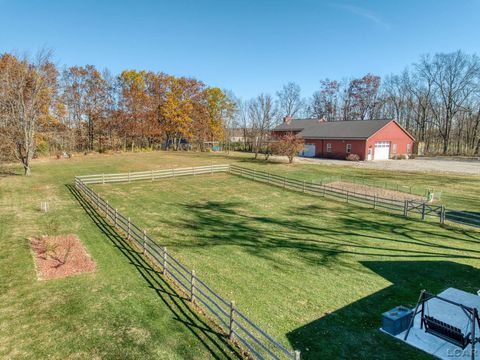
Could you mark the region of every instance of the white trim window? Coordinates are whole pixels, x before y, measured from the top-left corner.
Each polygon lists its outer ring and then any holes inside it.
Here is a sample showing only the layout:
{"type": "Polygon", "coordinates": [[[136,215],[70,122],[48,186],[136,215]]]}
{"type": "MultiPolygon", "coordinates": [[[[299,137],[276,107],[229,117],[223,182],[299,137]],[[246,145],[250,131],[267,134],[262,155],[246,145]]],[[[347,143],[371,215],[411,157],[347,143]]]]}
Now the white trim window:
{"type": "Polygon", "coordinates": [[[328,152],[332,152],[332,145],[331,143],[327,143],[326,147],[326,151],[328,152]]]}
{"type": "Polygon", "coordinates": [[[407,143],[406,148],[407,155],[410,155],[411,153],[411,144],[409,143],[407,143]]]}
{"type": "Polygon", "coordinates": [[[351,153],[352,149],[352,144],[346,144],[346,153],[349,154],[351,153]]]}

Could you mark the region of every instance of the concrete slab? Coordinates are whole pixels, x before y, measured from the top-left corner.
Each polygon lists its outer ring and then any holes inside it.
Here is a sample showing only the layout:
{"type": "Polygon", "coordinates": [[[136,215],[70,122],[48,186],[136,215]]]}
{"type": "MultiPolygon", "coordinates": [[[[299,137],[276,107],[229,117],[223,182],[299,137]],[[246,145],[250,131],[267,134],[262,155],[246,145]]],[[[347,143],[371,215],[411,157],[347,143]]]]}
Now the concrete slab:
{"type": "MultiPolygon", "coordinates": [[[[471,345],[467,346],[464,350],[452,344],[433,335],[426,333],[424,329],[420,329],[420,313],[414,318],[414,325],[410,331],[406,343],[444,360],[464,360],[471,359],[471,345]]],[[[461,308],[435,298],[426,302],[425,307],[426,314],[434,317],[437,319],[461,329],[467,335],[471,330],[471,324],[467,316],[461,308]]],[[[480,296],[453,288],[449,288],[437,295],[442,297],[465,305],[469,307],[476,308],[480,311],[480,296]]],[[[480,359],[480,343],[476,343],[475,359],[480,359]]],[[[394,336],[403,342],[406,331],[394,336]]],[[[480,337],[480,328],[476,323],[476,337],[480,337]]]]}

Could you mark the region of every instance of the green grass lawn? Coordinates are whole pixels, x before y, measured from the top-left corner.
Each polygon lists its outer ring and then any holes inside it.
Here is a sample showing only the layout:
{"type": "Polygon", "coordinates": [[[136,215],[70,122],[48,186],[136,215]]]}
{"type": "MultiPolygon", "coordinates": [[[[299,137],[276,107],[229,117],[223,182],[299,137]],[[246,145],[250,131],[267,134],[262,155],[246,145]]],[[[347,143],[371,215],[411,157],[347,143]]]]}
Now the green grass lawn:
{"type": "MultiPolygon", "coordinates": [[[[419,359],[422,354],[377,332],[381,312],[398,304],[413,304],[421,287],[437,292],[451,285],[471,292],[479,287],[472,279],[478,279],[479,233],[468,229],[456,228],[444,229],[437,225],[405,220],[328,200],[316,199],[228,175],[216,175],[127,185],[97,187],[101,192],[135,221],[145,227],[223,295],[236,301],[239,307],[289,347],[302,350],[306,358],[322,355],[332,358],[398,358],[399,354],[419,359]]],[[[360,176],[380,176],[393,181],[408,181],[421,186],[443,186],[444,193],[456,194],[443,200],[446,206],[479,211],[480,201],[472,195],[480,182],[480,177],[442,176],[412,173],[389,173],[334,166],[274,164],[261,161],[253,162],[248,154],[156,153],[81,156],[68,160],[37,161],[30,178],[23,177],[18,166],[5,167],[0,175],[0,358],[42,358],[83,359],[151,358],[172,359],[235,358],[235,352],[153,271],[80,200],[71,188],[74,175],[132,171],[226,163],[235,163],[297,178],[313,179],[342,173],[360,176]],[[41,234],[77,234],[97,264],[95,273],[48,281],[38,281],[27,238],[41,234]],[[51,211],[45,215],[39,211],[40,201],[49,201],[51,211]]]]}
{"type": "Polygon", "coordinates": [[[399,304],[414,305],[420,290],[426,288],[436,293],[450,286],[476,292],[479,285],[470,281],[479,274],[480,232],[451,228],[391,216],[319,198],[314,198],[230,175],[220,174],[117,185],[94,185],[95,189],[122,213],[131,216],[133,221],[149,231],[160,244],[168,247],[181,261],[197,271],[197,275],[204,279],[226,297],[235,301],[251,318],[286,345],[302,351],[304,358],[397,358],[404,356],[420,358],[422,354],[378,332],[381,313],[399,304]]]}

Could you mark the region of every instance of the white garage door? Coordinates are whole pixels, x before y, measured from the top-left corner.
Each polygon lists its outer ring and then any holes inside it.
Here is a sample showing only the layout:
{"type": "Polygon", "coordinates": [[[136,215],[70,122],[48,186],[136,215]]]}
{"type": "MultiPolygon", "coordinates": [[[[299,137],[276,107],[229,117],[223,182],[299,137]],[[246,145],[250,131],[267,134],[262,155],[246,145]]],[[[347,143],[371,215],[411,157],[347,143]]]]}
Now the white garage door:
{"type": "Polygon", "coordinates": [[[374,160],[387,160],[389,159],[390,149],[390,142],[384,141],[382,142],[375,142],[374,156],[374,160]]]}
{"type": "Polygon", "coordinates": [[[304,147],[303,151],[300,152],[300,155],[306,157],[314,157],[315,155],[315,145],[313,144],[305,144],[304,147]]]}

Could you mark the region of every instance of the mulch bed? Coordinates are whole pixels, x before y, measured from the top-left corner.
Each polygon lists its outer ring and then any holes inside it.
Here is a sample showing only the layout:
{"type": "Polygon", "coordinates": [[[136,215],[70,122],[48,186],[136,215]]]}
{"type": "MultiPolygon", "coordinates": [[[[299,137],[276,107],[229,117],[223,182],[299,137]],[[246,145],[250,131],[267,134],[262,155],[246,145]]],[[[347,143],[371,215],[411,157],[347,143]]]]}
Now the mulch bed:
{"type": "Polygon", "coordinates": [[[384,198],[398,200],[412,200],[423,201],[426,199],[423,197],[418,195],[406,193],[398,191],[376,187],[366,185],[347,182],[338,181],[336,182],[328,183],[327,186],[342,190],[348,191],[352,193],[365,194],[373,196],[374,195],[384,198]]]}
{"type": "Polygon", "coordinates": [[[30,239],[36,265],[38,276],[40,280],[46,280],[66,277],[83,273],[93,272],[95,269],[95,264],[77,236],[73,235],[67,235],[65,236],[47,236],[35,237],[30,239]]]}

